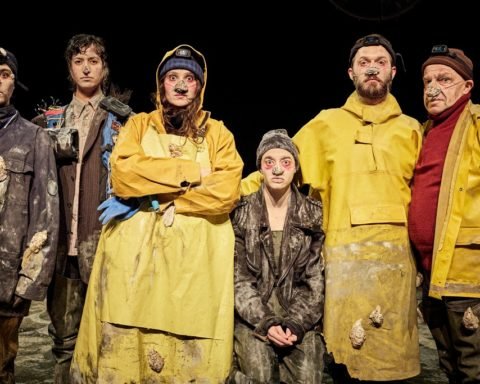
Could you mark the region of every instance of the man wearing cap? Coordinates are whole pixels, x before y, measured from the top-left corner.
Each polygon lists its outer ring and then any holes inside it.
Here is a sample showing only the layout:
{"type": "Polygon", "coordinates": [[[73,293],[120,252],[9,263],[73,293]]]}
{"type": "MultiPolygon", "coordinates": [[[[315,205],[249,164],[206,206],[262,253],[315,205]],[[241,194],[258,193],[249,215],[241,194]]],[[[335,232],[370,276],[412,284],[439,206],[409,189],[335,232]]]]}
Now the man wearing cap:
{"type": "Polygon", "coordinates": [[[300,194],[293,181],[298,176],[299,166],[297,149],[284,128],[266,132],[258,146],[256,165],[265,179],[259,191],[243,198],[233,214],[233,225],[236,237],[235,254],[235,300],[236,316],[234,345],[237,365],[230,376],[233,383],[268,383],[285,382],[322,383],[324,346],[320,335],[320,322],[323,312],[324,279],[321,253],[324,237],[322,229],[322,207],[320,201],[300,194]]]}
{"type": "Polygon", "coordinates": [[[18,80],[18,65],[15,55],[0,47],[0,242],[1,246],[0,257],[0,383],[14,383],[14,362],[18,348],[18,331],[23,318],[28,314],[31,300],[44,300],[54,271],[58,232],[59,206],[55,159],[48,135],[43,129],[22,118],[11,102],[12,95],[16,87],[25,88],[18,80]]]}
{"type": "Polygon", "coordinates": [[[334,360],[329,369],[336,383],[349,383],[354,379],[369,381],[388,381],[405,379],[420,374],[417,320],[416,315],[415,262],[410,249],[406,219],[410,196],[409,185],[421,145],[420,123],[404,114],[390,90],[396,71],[396,55],[389,41],[381,35],[373,34],[357,40],[350,53],[348,74],[356,88],[342,107],[322,111],[299,131],[292,139],[298,148],[303,184],[309,185],[311,194],[321,199],[324,210],[324,228],[326,235],[324,248],[325,268],[325,292],[324,333],[327,350],[334,360]]]}
{"type": "Polygon", "coordinates": [[[474,105],[470,99],[473,86],[473,63],[462,50],[442,45],[433,46],[431,55],[422,66],[424,90],[424,105],[428,114],[428,120],[425,125],[425,140],[415,172],[409,216],[409,234],[417,256],[419,265],[424,275],[423,298],[421,307],[424,318],[432,333],[438,350],[440,367],[447,375],[451,383],[480,383],[480,332],[478,326],[480,308],[480,105],[474,105]]]}

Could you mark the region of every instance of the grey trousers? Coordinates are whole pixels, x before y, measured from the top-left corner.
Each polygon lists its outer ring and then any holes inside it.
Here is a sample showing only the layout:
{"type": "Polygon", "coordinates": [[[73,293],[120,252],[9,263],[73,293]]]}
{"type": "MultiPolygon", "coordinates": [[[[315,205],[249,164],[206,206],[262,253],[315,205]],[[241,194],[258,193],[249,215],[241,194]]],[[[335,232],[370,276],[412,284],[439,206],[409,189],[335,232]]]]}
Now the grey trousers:
{"type": "Polygon", "coordinates": [[[267,342],[263,342],[254,336],[251,329],[245,325],[237,322],[235,326],[234,337],[234,349],[235,353],[234,364],[228,383],[246,384],[261,383],[294,383],[317,384],[322,382],[325,348],[319,331],[311,331],[306,333],[301,343],[288,348],[278,348],[267,342]]]}

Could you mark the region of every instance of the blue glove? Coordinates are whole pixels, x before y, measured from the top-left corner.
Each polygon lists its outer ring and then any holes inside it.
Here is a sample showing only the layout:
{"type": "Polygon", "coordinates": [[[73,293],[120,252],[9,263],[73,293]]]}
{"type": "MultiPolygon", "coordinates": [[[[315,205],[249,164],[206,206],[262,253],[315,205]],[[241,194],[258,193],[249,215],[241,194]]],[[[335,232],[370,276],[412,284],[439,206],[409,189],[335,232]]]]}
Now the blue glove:
{"type": "Polygon", "coordinates": [[[126,199],[122,199],[115,196],[106,200],[98,206],[97,210],[103,211],[99,218],[103,225],[107,224],[110,220],[114,218],[118,220],[125,220],[131,217],[139,210],[140,204],[139,200],[135,198],[126,199]]]}

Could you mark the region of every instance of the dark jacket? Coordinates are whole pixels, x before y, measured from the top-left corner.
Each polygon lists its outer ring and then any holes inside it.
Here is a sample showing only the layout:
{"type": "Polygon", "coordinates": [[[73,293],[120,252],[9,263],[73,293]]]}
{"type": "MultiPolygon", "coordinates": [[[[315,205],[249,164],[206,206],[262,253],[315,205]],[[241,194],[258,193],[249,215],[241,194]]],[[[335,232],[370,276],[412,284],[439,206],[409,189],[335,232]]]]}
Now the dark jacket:
{"type": "Polygon", "coordinates": [[[235,251],[235,306],[238,317],[253,327],[258,335],[265,336],[270,326],[281,324],[291,329],[301,341],[305,332],[310,330],[318,323],[322,316],[324,292],[323,264],[321,254],[324,237],[321,227],[323,217],[321,203],[300,193],[293,185],[283,233],[278,276],[275,276],[272,234],[269,227],[268,215],[264,200],[262,189],[243,198],[233,213],[233,224],[236,238],[235,251]],[[281,319],[272,312],[267,304],[275,287],[280,306],[288,313],[281,319]]]}
{"type": "MultiPolygon", "coordinates": [[[[97,209],[98,205],[106,199],[107,170],[103,165],[101,159],[102,153],[101,149],[102,143],[102,129],[105,124],[108,113],[99,107],[92,119],[84,149],[80,185],[77,245],[78,251],[78,261],[81,279],[86,283],[88,282],[102,226],[98,219],[100,213],[97,209]]],[[[75,186],[77,159],[57,159],[59,184],[60,204],[60,230],[56,271],[60,274],[66,274],[68,244],[67,235],[71,229],[72,212],[75,186]]],[[[33,120],[38,125],[46,128],[47,122],[45,115],[41,115],[33,120]]]]}
{"type": "Polygon", "coordinates": [[[54,154],[48,134],[41,128],[22,118],[18,113],[9,124],[0,129],[0,292],[0,316],[20,316],[28,314],[30,300],[43,300],[54,271],[58,232],[59,207],[57,177],[54,154]],[[25,300],[14,308],[13,305],[14,295],[20,296],[25,300]]]}

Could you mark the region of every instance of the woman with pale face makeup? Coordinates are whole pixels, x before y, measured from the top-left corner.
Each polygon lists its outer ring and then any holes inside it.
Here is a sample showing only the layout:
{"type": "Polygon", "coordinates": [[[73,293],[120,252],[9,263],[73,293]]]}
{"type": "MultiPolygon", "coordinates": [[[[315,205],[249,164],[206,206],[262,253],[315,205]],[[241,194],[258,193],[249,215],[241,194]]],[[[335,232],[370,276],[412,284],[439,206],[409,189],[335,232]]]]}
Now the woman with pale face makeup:
{"type": "Polygon", "coordinates": [[[235,306],[236,310],[235,337],[235,364],[228,382],[235,383],[256,382],[260,383],[293,382],[322,383],[324,346],[318,328],[322,316],[324,285],[321,252],[324,236],[322,229],[322,206],[320,202],[302,195],[296,187],[294,181],[299,170],[298,151],[285,130],[280,129],[266,132],[257,150],[257,166],[263,176],[263,182],[259,191],[245,197],[234,212],[233,222],[236,238],[235,257],[235,306]]]}
{"type": "Polygon", "coordinates": [[[420,157],[415,169],[409,217],[409,233],[424,279],[423,286],[422,313],[436,343],[440,367],[447,375],[450,383],[480,383],[480,332],[477,327],[480,316],[480,250],[479,245],[480,223],[480,106],[471,103],[471,92],[474,86],[473,75],[473,62],[462,50],[442,45],[436,45],[422,67],[424,90],[423,98],[428,117],[425,127],[425,138],[420,157]]]}
{"type": "Polygon", "coordinates": [[[233,274],[234,236],[229,216],[238,199],[243,163],[236,150],[233,136],[221,121],[213,119],[202,107],[207,77],[206,63],[202,54],[189,45],[182,45],[166,53],[157,70],[156,109],[150,113],[141,113],[131,117],[120,133],[111,158],[113,190],[120,199],[134,198],[144,201],[134,215],[127,220],[111,220],[102,234],[96,255],[72,369],[72,379],[74,383],[107,382],[180,382],[224,382],[231,367],[233,336],[233,274]]]}

